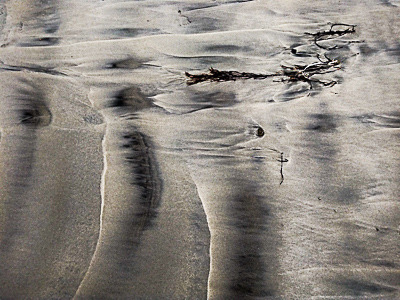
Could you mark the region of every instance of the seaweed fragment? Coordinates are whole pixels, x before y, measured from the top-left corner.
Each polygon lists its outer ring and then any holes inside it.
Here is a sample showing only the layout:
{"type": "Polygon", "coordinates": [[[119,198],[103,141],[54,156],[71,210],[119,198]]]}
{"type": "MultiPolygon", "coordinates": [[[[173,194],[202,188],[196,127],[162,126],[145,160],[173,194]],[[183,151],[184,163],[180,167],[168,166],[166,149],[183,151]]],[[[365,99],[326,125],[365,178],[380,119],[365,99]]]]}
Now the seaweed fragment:
{"type": "MultiPolygon", "coordinates": [[[[316,55],[318,61],[307,65],[299,65],[289,66],[281,65],[281,69],[274,73],[266,74],[262,74],[234,71],[224,71],[215,69],[211,67],[207,73],[197,74],[192,74],[188,72],[184,72],[187,78],[187,85],[191,85],[207,81],[216,82],[235,81],[239,79],[254,79],[261,80],[273,77],[280,77],[280,82],[306,82],[310,85],[310,89],[313,89],[313,83],[320,84],[326,87],[331,87],[338,83],[334,80],[327,81],[314,78],[311,77],[318,74],[324,74],[334,72],[340,69],[340,61],[337,59],[330,59],[325,52],[323,60],[319,54],[316,55]]],[[[330,50],[339,48],[339,46],[326,47],[319,44],[318,42],[332,39],[349,34],[354,33],[356,25],[353,25],[341,23],[330,24],[330,28],[331,29],[314,33],[304,33],[313,36],[314,40],[314,44],[323,49],[330,50]]],[[[298,50],[292,49],[291,53],[296,54],[298,50]]],[[[359,41],[351,41],[348,43],[355,43],[359,41]]]]}
{"type": "Polygon", "coordinates": [[[178,14],[182,17],[186,19],[186,20],[189,24],[192,23],[190,19],[185,15],[182,14],[181,10],[178,10],[178,14]]]}
{"type": "Polygon", "coordinates": [[[188,85],[191,85],[206,81],[220,82],[229,81],[235,81],[238,79],[264,79],[269,78],[274,76],[278,76],[282,75],[277,73],[273,74],[258,74],[245,72],[231,71],[222,71],[215,69],[211,67],[208,73],[204,73],[196,75],[185,72],[185,75],[189,78],[187,82],[188,85]]]}
{"type": "Polygon", "coordinates": [[[185,71],[185,75],[188,77],[187,84],[191,85],[207,81],[216,82],[235,81],[239,79],[254,79],[261,80],[273,77],[280,77],[282,82],[298,82],[300,81],[309,83],[311,89],[313,88],[311,83],[318,83],[327,86],[334,86],[337,82],[333,80],[329,81],[324,81],[312,78],[311,77],[317,74],[323,74],[333,72],[340,69],[340,61],[329,58],[325,54],[325,60],[322,60],[319,55],[317,55],[318,61],[307,65],[299,65],[289,66],[281,65],[282,69],[275,73],[267,74],[261,74],[233,71],[222,71],[212,68],[210,68],[208,73],[197,74],[191,74],[185,71]]]}
{"type": "Polygon", "coordinates": [[[280,172],[281,178],[280,184],[281,186],[284,180],[283,169],[283,163],[289,162],[288,161],[288,159],[284,159],[283,157],[284,153],[282,151],[281,154],[280,160],[277,161],[281,163],[280,170],[280,172]]]}
{"type": "Polygon", "coordinates": [[[338,82],[334,80],[326,81],[318,79],[312,78],[311,77],[318,74],[324,74],[334,72],[340,69],[340,61],[336,59],[332,59],[325,55],[324,55],[326,60],[322,60],[317,53],[317,59],[320,61],[306,65],[298,65],[290,66],[280,65],[283,69],[282,76],[283,76],[282,81],[292,82],[296,82],[301,81],[306,82],[310,85],[310,89],[313,89],[312,82],[317,83],[322,85],[328,87],[334,86],[338,82]]]}
{"type": "Polygon", "coordinates": [[[339,48],[339,46],[337,45],[331,47],[327,47],[323,46],[317,42],[334,39],[338,37],[353,33],[355,33],[355,29],[356,25],[353,25],[341,23],[333,23],[335,24],[331,24],[331,26],[329,30],[316,32],[317,33],[311,33],[305,32],[305,34],[313,36],[313,38],[314,44],[320,48],[327,50],[331,50],[339,48]],[[346,28],[342,29],[335,29],[340,26],[344,26],[346,28]]]}

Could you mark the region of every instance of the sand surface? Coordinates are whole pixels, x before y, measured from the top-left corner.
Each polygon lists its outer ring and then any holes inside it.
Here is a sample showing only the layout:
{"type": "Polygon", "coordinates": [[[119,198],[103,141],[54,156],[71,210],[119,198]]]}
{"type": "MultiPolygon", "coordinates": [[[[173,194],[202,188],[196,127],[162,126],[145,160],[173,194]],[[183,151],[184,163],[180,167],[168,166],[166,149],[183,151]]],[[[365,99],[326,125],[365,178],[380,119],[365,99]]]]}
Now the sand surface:
{"type": "Polygon", "coordinates": [[[359,1],[231,0],[166,1],[80,0],[0,0],[0,299],[400,299],[400,18],[400,1],[366,0],[359,1]],[[211,67],[217,70],[256,74],[279,74],[274,77],[188,84],[185,72],[195,75],[206,74],[211,67]],[[322,40],[315,40],[316,33],[329,32],[331,24],[349,24],[332,27],[340,32],[353,27],[355,32],[322,36],[322,40]],[[299,75],[322,66],[325,70],[308,78],[282,75],[284,71],[299,75]]]}

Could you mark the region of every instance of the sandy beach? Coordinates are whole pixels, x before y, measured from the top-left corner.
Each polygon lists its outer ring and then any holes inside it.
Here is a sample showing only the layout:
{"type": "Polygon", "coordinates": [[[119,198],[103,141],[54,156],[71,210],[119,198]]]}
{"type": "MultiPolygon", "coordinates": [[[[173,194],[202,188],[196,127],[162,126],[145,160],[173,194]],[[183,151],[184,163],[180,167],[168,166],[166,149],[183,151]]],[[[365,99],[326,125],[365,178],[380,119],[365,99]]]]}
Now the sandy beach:
{"type": "Polygon", "coordinates": [[[400,84],[400,1],[366,0],[359,1],[181,0],[175,1],[69,0],[0,0],[0,299],[400,299],[400,84]]]}

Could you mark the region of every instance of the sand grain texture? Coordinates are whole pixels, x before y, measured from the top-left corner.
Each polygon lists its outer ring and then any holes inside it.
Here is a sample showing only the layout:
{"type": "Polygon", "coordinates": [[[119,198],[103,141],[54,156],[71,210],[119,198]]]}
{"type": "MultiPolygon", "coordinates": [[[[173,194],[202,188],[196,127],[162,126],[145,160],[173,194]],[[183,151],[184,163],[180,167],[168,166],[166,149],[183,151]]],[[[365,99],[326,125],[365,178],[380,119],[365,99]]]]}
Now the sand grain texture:
{"type": "MultiPolygon", "coordinates": [[[[250,1],[219,0],[179,1],[120,1],[4,0],[0,5],[0,299],[400,299],[400,157],[399,148],[400,42],[399,1],[250,1]],[[211,69],[234,73],[234,79],[197,82],[188,86],[186,73],[200,75],[211,69]],[[325,32],[335,23],[355,25],[355,32],[329,36],[317,41],[309,33],[325,32]],[[274,74],[279,76],[261,78],[245,74],[274,74]],[[339,61],[328,68],[329,59],[339,61]]],[[[352,28],[342,24],[336,30],[352,28]]]]}

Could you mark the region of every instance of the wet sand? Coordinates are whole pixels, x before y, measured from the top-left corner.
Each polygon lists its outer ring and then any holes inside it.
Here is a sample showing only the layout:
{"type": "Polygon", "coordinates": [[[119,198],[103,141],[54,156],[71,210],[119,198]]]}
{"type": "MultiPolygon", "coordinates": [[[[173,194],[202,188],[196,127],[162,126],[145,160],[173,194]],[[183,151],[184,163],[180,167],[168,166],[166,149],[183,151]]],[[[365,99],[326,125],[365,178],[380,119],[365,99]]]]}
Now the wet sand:
{"type": "MultiPolygon", "coordinates": [[[[0,1],[0,286],[0,299],[400,299],[400,194],[399,112],[400,1],[366,1],[347,3],[330,0],[325,2],[204,0],[200,1],[78,1],[0,1]],[[279,74],[274,78],[207,81],[188,86],[185,71],[198,76],[211,69],[250,74],[279,74]],[[355,32],[329,35],[330,25],[338,23],[355,25],[355,32]],[[316,41],[317,32],[329,34],[316,41]]],[[[352,26],[339,25],[332,28],[342,32],[352,26]]]]}

